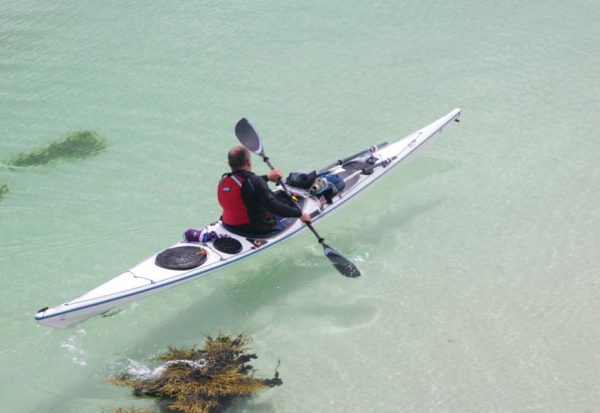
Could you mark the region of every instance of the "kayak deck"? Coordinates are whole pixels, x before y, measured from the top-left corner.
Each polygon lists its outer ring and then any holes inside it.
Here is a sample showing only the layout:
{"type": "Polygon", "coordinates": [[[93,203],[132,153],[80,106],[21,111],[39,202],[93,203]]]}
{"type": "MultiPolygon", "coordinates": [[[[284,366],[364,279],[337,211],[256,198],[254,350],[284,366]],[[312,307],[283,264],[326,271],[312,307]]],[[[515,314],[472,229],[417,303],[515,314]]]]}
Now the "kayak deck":
{"type": "MultiPolygon", "coordinates": [[[[170,247],[194,246],[200,247],[205,251],[206,259],[200,266],[187,270],[173,270],[156,265],[157,255],[166,250],[161,251],[114,278],[73,300],[58,306],[39,310],[34,319],[41,324],[54,327],[66,327],[125,303],[156,293],[246,258],[278,243],[298,233],[307,227],[298,219],[292,219],[288,226],[276,234],[266,237],[257,234],[252,236],[240,235],[226,229],[220,221],[209,225],[203,229],[203,233],[213,233],[218,237],[227,237],[237,241],[241,246],[241,250],[233,255],[225,252],[216,247],[214,239],[204,243],[181,241],[170,247]]],[[[332,198],[330,204],[310,195],[307,190],[291,187],[292,193],[303,200],[302,210],[310,214],[314,222],[336,210],[388,172],[449,123],[458,119],[461,113],[460,109],[455,109],[448,114],[420,130],[397,142],[387,145],[381,145],[374,151],[367,150],[346,162],[330,165],[328,169],[319,171],[338,175],[345,183],[344,189],[332,198]]]]}

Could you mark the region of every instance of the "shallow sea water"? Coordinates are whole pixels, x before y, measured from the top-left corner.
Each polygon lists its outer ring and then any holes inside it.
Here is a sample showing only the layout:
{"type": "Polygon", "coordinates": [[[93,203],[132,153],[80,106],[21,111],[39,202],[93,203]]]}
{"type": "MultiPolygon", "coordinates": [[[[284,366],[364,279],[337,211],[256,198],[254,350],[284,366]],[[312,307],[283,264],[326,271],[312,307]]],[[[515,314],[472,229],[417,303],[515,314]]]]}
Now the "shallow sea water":
{"type": "Polygon", "coordinates": [[[600,102],[600,8],[595,1],[506,2],[495,5],[463,0],[451,2],[219,2],[82,2],[0,1],[0,184],[10,189],[0,200],[0,300],[0,410],[10,412],[97,412],[119,406],[152,405],[105,381],[136,363],[151,367],[151,358],[168,347],[201,343],[204,334],[248,332],[253,337],[259,375],[270,376],[279,360],[283,385],[236,404],[231,412],[595,412],[600,404],[599,266],[600,222],[599,114],[600,102]],[[236,143],[232,128],[239,117],[248,117],[260,131],[273,163],[284,171],[319,166],[378,142],[401,138],[456,107],[463,108],[462,122],[449,127],[413,161],[395,171],[371,191],[318,226],[329,243],[359,264],[364,277],[351,280],[340,277],[322,256],[321,249],[308,233],[224,270],[121,308],[112,317],[92,319],[71,329],[52,330],[32,321],[36,309],[73,299],[177,240],[187,227],[201,227],[219,215],[214,188],[224,168],[226,151],[236,143]],[[14,169],[5,164],[12,155],[33,150],[75,130],[93,130],[108,141],[107,150],[83,160],[57,160],[47,165],[14,169]]]}

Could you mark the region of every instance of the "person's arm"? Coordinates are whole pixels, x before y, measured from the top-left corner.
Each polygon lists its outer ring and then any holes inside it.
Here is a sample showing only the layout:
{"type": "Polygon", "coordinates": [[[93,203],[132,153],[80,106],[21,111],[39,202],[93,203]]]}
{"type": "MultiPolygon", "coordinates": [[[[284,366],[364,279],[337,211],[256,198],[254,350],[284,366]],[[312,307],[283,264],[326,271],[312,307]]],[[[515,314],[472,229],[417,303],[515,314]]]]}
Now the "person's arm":
{"type": "Polygon", "coordinates": [[[255,176],[259,179],[253,179],[252,182],[256,196],[261,204],[271,213],[284,217],[301,217],[302,213],[300,209],[287,204],[277,199],[273,193],[268,187],[266,181],[261,177],[255,176]]]}
{"type": "Polygon", "coordinates": [[[267,174],[259,176],[266,182],[271,182],[278,183],[278,182],[282,177],[280,171],[276,168],[272,170],[267,174]]]}
{"type": "Polygon", "coordinates": [[[276,168],[273,168],[266,176],[266,180],[269,181],[276,183],[278,183],[281,178],[282,180],[282,176],[280,171],[276,168]]]}

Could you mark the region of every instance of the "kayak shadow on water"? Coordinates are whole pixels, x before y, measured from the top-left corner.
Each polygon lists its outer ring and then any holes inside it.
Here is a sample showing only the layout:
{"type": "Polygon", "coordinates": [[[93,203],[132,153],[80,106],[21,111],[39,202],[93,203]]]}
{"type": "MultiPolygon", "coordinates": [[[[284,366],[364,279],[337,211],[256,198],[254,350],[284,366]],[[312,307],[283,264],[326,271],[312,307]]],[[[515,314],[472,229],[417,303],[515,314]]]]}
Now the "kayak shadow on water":
{"type": "Polygon", "coordinates": [[[391,180],[387,179],[383,181],[384,186],[387,181],[392,181],[394,185],[402,187],[403,186],[411,183],[418,182],[430,177],[448,172],[461,166],[462,162],[437,159],[428,157],[420,157],[408,161],[397,175],[391,180]]]}
{"type": "MultiPolygon", "coordinates": [[[[185,308],[181,308],[176,317],[171,319],[156,332],[157,339],[165,334],[164,328],[168,330],[167,334],[188,330],[212,331],[216,329],[225,329],[246,330],[245,321],[261,310],[283,299],[287,295],[310,287],[310,283],[316,281],[324,276],[339,277],[341,282],[349,281],[338,274],[325,257],[320,254],[314,257],[311,253],[313,244],[296,250],[297,255],[302,255],[305,260],[319,261],[314,267],[319,271],[311,271],[294,263],[294,256],[280,247],[267,253],[258,264],[239,263],[220,273],[221,280],[214,281],[219,284],[211,295],[195,302],[185,308]],[[198,324],[190,327],[190,321],[198,324]]],[[[302,241],[296,239],[292,241],[297,247],[302,241]]]]}
{"type": "MultiPolygon", "coordinates": [[[[215,289],[213,293],[181,309],[166,323],[148,333],[143,342],[163,342],[165,337],[177,337],[183,331],[197,331],[212,332],[216,330],[247,330],[246,322],[257,323],[255,315],[265,308],[274,307],[288,295],[310,290],[312,285],[327,277],[333,277],[340,283],[362,282],[348,279],[338,274],[311,239],[303,235],[288,242],[291,249],[287,250],[279,246],[261,256],[259,261],[238,263],[211,277],[220,277],[220,280],[195,280],[195,287],[200,289],[203,282],[210,282],[215,289]],[[310,266],[298,264],[298,260],[310,262],[310,266]]],[[[334,230],[336,217],[331,222],[332,230],[327,229],[328,237],[337,247],[336,238],[343,238],[344,251],[355,249],[356,254],[349,254],[348,258],[354,261],[366,252],[370,258],[360,263],[364,273],[363,277],[368,283],[369,268],[382,269],[377,263],[378,251],[383,245],[388,250],[393,247],[397,233],[420,217],[443,204],[445,199],[441,198],[420,204],[386,208],[379,214],[362,218],[356,229],[346,226],[342,229],[334,230]],[[384,225],[390,230],[384,232],[376,231],[363,231],[359,228],[371,228],[384,225]]],[[[328,317],[342,329],[358,327],[375,321],[378,317],[378,308],[363,308],[366,304],[351,302],[344,313],[324,302],[318,316],[328,317]],[[365,311],[352,311],[356,307],[365,311]]],[[[266,319],[256,324],[259,329],[266,319]]],[[[378,277],[386,274],[371,274],[378,277]]]]}
{"type": "MultiPolygon", "coordinates": [[[[351,242],[362,245],[368,255],[375,261],[377,258],[377,251],[382,250],[388,252],[393,249],[398,242],[398,236],[411,230],[409,227],[419,219],[434,210],[442,206],[445,202],[445,198],[438,198],[424,203],[409,205],[408,204],[399,206],[391,205],[384,209],[381,209],[376,216],[371,215],[364,218],[364,226],[368,228],[377,228],[385,225],[385,231],[363,231],[359,234],[355,232],[352,236],[351,242]]],[[[362,265],[368,265],[368,262],[362,265]]]]}

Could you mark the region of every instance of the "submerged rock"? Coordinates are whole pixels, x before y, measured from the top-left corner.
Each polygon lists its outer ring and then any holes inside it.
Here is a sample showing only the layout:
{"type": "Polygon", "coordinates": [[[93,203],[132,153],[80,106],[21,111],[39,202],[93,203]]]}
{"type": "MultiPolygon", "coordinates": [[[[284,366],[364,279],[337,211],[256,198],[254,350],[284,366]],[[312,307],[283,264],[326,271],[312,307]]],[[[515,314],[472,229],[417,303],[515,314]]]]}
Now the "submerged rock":
{"type": "Polygon", "coordinates": [[[4,184],[2,185],[0,185],[0,201],[9,191],[8,186],[4,184]]]}
{"type": "Polygon", "coordinates": [[[63,138],[50,143],[47,147],[37,149],[29,153],[21,153],[14,156],[8,160],[8,164],[15,166],[33,166],[44,165],[55,159],[66,158],[76,158],[81,159],[98,153],[106,148],[106,142],[94,132],[90,131],[75,131],[63,138]]]}
{"type": "Polygon", "coordinates": [[[231,336],[220,334],[215,338],[207,337],[203,348],[182,349],[172,348],[158,357],[165,363],[153,371],[140,377],[129,374],[124,374],[111,380],[113,384],[131,387],[135,396],[142,397],[153,397],[168,411],[187,413],[212,413],[220,411],[226,407],[236,398],[249,396],[260,390],[281,385],[282,382],[277,371],[272,379],[259,379],[254,377],[255,370],[248,363],[258,356],[247,353],[250,338],[245,335],[231,336]]]}

